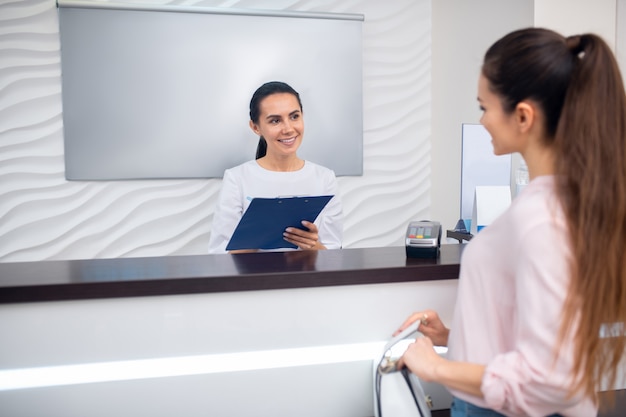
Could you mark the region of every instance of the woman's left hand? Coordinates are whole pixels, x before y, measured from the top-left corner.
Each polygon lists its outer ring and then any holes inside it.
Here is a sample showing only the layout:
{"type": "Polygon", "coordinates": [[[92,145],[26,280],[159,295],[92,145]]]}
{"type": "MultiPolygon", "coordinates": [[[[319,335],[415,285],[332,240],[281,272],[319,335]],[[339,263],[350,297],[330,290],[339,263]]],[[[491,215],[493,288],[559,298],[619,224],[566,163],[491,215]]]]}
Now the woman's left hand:
{"type": "Polygon", "coordinates": [[[285,240],[295,245],[304,250],[312,250],[327,249],[319,241],[318,229],[315,224],[307,221],[301,221],[302,225],[309,230],[304,230],[292,227],[288,227],[283,234],[285,240]]]}
{"type": "Polygon", "coordinates": [[[428,382],[436,380],[436,367],[447,359],[440,357],[434,349],[432,341],[427,337],[418,337],[414,343],[410,344],[398,364],[398,368],[405,366],[412,372],[424,381],[428,382]]]}

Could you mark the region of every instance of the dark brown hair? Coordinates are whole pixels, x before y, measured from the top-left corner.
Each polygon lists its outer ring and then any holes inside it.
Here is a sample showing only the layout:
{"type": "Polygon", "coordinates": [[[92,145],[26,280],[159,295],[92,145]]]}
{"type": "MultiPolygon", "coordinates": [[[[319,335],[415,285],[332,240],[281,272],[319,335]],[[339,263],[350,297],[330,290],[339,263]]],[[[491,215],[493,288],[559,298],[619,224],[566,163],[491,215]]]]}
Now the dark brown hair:
{"type": "MultiPolygon", "coordinates": [[[[293,95],[297,98],[300,109],[302,112],[302,105],[300,97],[297,91],[287,84],[279,81],[272,81],[264,84],[255,91],[250,102],[249,109],[250,120],[256,124],[259,120],[260,112],[260,105],[263,99],[271,95],[281,93],[288,93],[293,95]]],[[[267,144],[264,138],[260,136],[257,148],[255,160],[265,156],[267,149],[267,144]]]]}
{"type": "Polygon", "coordinates": [[[571,282],[563,313],[560,336],[561,344],[567,335],[573,335],[575,359],[572,392],[581,391],[595,399],[604,376],[614,385],[626,345],[625,323],[626,319],[626,96],[618,65],[608,45],[598,35],[586,34],[566,38],[550,30],[532,28],[512,32],[495,43],[486,53],[482,70],[492,90],[501,98],[505,112],[511,112],[520,101],[530,99],[538,104],[545,116],[546,145],[554,149],[558,196],[566,215],[572,247],[571,282]],[[614,337],[599,337],[606,330],[614,337]]]}

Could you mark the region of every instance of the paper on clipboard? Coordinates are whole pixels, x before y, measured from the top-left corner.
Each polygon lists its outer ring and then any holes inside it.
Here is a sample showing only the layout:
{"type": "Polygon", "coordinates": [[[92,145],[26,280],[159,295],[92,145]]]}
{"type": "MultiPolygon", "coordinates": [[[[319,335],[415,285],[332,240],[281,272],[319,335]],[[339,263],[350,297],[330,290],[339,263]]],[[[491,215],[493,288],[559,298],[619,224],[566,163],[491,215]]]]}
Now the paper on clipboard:
{"type": "Polygon", "coordinates": [[[295,248],[297,247],[283,239],[283,233],[287,227],[303,228],[301,221],[305,220],[313,222],[333,196],[328,194],[323,196],[312,196],[277,198],[254,198],[238,224],[226,248],[226,251],[242,249],[264,249],[295,248]]]}

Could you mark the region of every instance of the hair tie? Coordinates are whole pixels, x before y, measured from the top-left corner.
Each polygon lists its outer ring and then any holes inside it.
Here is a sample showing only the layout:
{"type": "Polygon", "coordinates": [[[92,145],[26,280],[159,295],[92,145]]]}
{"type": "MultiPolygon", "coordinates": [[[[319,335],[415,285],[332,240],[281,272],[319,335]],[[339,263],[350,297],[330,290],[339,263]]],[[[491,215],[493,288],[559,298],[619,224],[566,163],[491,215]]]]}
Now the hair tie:
{"type": "Polygon", "coordinates": [[[570,36],[565,39],[565,44],[568,49],[573,55],[578,56],[583,52],[584,52],[582,45],[581,39],[581,35],[577,35],[573,36],[570,36]]]}

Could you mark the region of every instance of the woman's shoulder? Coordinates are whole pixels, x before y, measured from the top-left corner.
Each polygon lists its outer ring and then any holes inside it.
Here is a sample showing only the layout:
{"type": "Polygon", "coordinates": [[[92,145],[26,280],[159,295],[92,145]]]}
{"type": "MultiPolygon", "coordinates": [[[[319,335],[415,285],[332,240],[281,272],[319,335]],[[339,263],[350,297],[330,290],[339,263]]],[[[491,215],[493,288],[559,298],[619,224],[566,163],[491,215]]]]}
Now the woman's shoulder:
{"type": "Polygon", "coordinates": [[[554,227],[565,230],[567,229],[567,225],[564,212],[556,191],[556,179],[552,176],[544,176],[533,179],[519,196],[514,199],[511,208],[511,219],[513,223],[525,230],[535,230],[538,228],[545,230],[546,226],[554,227]]]}
{"type": "Polygon", "coordinates": [[[519,196],[518,207],[517,207],[519,211],[527,211],[531,212],[536,211],[541,212],[547,209],[555,206],[558,207],[558,198],[556,192],[556,180],[554,176],[541,176],[532,180],[519,196]]]}
{"type": "Polygon", "coordinates": [[[335,177],[335,172],[331,169],[321,165],[315,163],[308,160],[305,160],[305,169],[312,172],[316,173],[318,175],[328,176],[335,177]]]}
{"type": "Polygon", "coordinates": [[[251,171],[258,170],[259,166],[256,160],[249,160],[239,165],[226,169],[223,176],[232,175],[242,175],[246,173],[251,171]]]}

